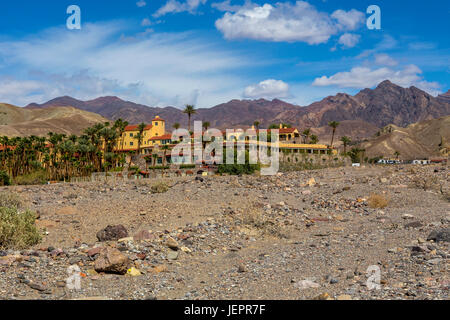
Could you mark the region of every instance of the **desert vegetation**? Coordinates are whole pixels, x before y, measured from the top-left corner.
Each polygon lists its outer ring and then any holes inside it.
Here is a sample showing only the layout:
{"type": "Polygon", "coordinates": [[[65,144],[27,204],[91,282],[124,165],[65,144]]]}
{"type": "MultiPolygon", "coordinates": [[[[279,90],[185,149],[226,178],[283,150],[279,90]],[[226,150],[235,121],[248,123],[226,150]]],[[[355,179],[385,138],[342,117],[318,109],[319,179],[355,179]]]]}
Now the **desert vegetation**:
{"type": "Polygon", "coordinates": [[[35,224],[36,214],[28,209],[26,209],[24,201],[16,194],[5,192],[0,193],[0,249],[24,249],[36,244],[41,240],[41,236],[35,224]]]}
{"type": "Polygon", "coordinates": [[[110,171],[116,171],[125,165],[125,154],[117,152],[115,146],[123,143],[121,138],[125,128],[129,123],[120,119],[112,124],[108,122],[87,128],[81,136],[60,134],[50,132],[47,137],[39,137],[35,136],[10,138],[5,136],[0,138],[0,143],[2,147],[0,151],[0,185],[8,185],[12,183],[23,185],[44,183],[48,181],[60,181],[72,177],[87,176],[93,172],[110,171]]]}

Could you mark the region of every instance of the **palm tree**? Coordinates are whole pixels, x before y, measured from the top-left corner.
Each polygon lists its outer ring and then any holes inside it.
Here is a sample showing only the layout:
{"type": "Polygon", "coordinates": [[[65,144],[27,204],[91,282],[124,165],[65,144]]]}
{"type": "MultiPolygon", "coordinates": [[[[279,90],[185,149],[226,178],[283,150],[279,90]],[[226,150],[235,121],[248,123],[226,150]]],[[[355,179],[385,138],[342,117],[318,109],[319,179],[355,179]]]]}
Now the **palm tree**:
{"type": "Polygon", "coordinates": [[[307,128],[309,129],[304,130],[302,134],[303,135],[304,143],[306,144],[311,134],[311,129],[307,128]]]}
{"type": "Polygon", "coordinates": [[[183,112],[184,113],[188,115],[188,129],[190,133],[191,131],[191,119],[192,115],[196,114],[196,111],[194,106],[192,105],[186,105],[186,106],[183,112]]]}
{"type": "Polygon", "coordinates": [[[162,149],[164,153],[163,160],[164,166],[167,165],[167,151],[170,149],[168,145],[164,145],[161,147],[161,151],[162,149]]]}
{"type": "Polygon", "coordinates": [[[145,128],[148,126],[144,123],[141,123],[138,127],[138,132],[136,136],[134,137],[138,142],[137,155],[141,154],[141,145],[144,138],[144,134],[145,128]]]}
{"type": "Polygon", "coordinates": [[[203,125],[204,130],[207,131],[210,126],[210,122],[204,122],[203,125]]]}
{"type": "Polygon", "coordinates": [[[329,122],[328,126],[329,125],[333,130],[331,143],[330,147],[333,148],[334,139],[337,127],[341,124],[340,123],[335,121],[331,121],[333,122],[329,122]]]}
{"type": "Polygon", "coordinates": [[[180,128],[180,124],[179,123],[175,123],[174,125],[173,123],[173,127],[176,131],[177,130],[180,128]]]}
{"type": "Polygon", "coordinates": [[[316,144],[320,141],[319,140],[318,136],[314,135],[311,135],[310,138],[310,144],[316,144]]]}
{"type": "Polygon", "coordinates": [[[260,122],[259,121],[255,121],[253,124],[256,130],[259,130],[260,122]]]}
{"type": "Polygon", "coordinates": [[[154,153],[155,154],[152,154],[153,161],[153,165],[154,169],[156,167],[156,163],[158,158],[158,154],[154,153]]]}
{"type": "Polygon", "coordinates": [[[125,131],[125,129],[128,125],[129,123],[126,121],[124,121],[120,118],[116,120],[113,127],[117,132],[120,139],[120,150],[123,150],[124,141],[124,137],[123,135],[125,131]]]}
{"type": "Polygon", "coordinates": [[[346,152],[348,144],[352,143],[351,142],[351,139],[349,137],[345,136],[344,135],[341,139],[342,144],[343,142],[344,148],[344,155],[348,152],[346,152]]]}
{"type": "Polygon", "coordinates": [[[401,155],[399,151],[395,151],[394,155],[396,158],[396,160],[398,160],[400,156],[401,155]]]}

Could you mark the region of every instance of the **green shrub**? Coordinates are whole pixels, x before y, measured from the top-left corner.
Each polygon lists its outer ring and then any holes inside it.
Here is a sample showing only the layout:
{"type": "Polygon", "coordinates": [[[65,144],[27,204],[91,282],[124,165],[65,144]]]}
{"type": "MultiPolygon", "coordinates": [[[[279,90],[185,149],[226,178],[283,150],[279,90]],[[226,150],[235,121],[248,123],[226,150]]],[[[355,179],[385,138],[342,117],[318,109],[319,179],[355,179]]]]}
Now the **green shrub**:
{"type": "Polygon", "coordinates": [[[0,248],[5,249],[24,249],[34,245],[40,242],[41,236],[35,224],[36,214],[28,210],[20,213],[17,208],[0,207],[0,248]]]}
{"type": "Polygon", "coordinates": [[[137,174],[139,173],[139,167],[137,166],[130,166],[128,169],[128,171],[132,173],[137,174]]]}
{"type": "Polygon", "coordinates": [[[182,164],[181,166],[180,164],[180,169],[195,169],[196,167],[196,165],[194,164],[182,164]]]}
{"type": "Polygon", "coordinates": [[[22,198],[18,195],[14,193],[8,192],[1,192],[0,195],[0,207],[3,207],[20,209],[25,207],[25,204],[22,198]]]}
{"type": "Polygon", "coordinates": [[[165,183],[163,182],[159,182],[155,184],[151,187],[151,192],[154,193],[164,193],[168,191],[169,190],[169,186],[165,183]]]}
{"type": "Polygon", "coordinates": [[[26,175],[17,176],[14,180],[14,183],[18,185],[33,185],[46,184],[48,181],[48,174],[43,170],[39,170],[26,175]]]}
{"type": "Polygon", "coordinates": [[[239,175],[248,174],[252,174],[256,171],[260,171],[261,167],[260,164],[250,164],[249,157],[249,153],[246,149],[245,154],[245,164],[237,164],[237,151],[235,150],[233,151],[234,155],[234,164],[225,164],[226,162],[226,152],[224,152],[223,157],[223,164],[219,165],[218,168],[218,173],[221,174],[239,175]]]}
{"type": "Polygon", "coordinates": [[[8,174],[4,171],[0,171],[0,186],[9,186],[11,184],[11,180],[8,174]]]}

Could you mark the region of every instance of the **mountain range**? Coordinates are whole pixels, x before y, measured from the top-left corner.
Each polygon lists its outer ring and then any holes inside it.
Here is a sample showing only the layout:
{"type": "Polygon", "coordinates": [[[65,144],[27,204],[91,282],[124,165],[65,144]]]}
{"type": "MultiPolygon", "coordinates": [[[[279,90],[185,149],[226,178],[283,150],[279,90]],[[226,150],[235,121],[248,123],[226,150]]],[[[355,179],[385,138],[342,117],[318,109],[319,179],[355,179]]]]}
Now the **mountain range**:
{"type": "MultiPolygon", "coordinates": [[[[342,124],[340,128],[341,135],[345,134],[355,138],[366,138],[377,132],[377,128],[382,128],[390,124],[402,127],[418,122],[450,115],[450,91],[438,97],[434,97],[415,87],[403,88],[387,80],[378,85],[375,89],[364,89],[354,96],[342,93],[328,97],[320,101],[304,107],[288,103],[278,99],[270,101],[265,99],[253,100],[234,100],[209,108],[199,108],[191,120],[209,121],[211,126],[219,129],[249,127],[257,120],[263,128],[275,123],[286,123],[302,129],[309,128],[317,128],[316,132],[328,133],[326,129],[327,125],[330,121],[340,121],[342,124]]],[[[144,105],[122,100],[117,97],[103,97],[87,101],[82,101],[67,96],[54,99],[42,104],[29,104],[25,109],[40,109],[58,106],[69,106],[99,114],[104,117],[113,120],[121,118],[133,124],[144,122],[149,123],[157,115],[166,120],[168,131],[175,122],[180,123],[182,127],[187,127],[187,116],[180,109],[173,107],[149,107],[144,105]]]]}

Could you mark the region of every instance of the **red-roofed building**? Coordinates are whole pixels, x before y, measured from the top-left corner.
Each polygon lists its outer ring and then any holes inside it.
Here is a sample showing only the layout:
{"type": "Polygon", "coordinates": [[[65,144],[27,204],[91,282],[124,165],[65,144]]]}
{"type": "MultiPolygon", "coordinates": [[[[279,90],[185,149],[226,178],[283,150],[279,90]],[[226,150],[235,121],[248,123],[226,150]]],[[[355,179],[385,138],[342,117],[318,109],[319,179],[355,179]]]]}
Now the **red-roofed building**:
{"type": "MultiPolygon", "coordinates": [[[[153,138],[158,138],[166,135],[165,128],[165,121],[158,116],[153,119],[151,124],[146,125],[143,132],[142,131],[142,136],[140,148],[141,148],[140,152],[144,154],[144,149],[153,146],[154,142],[153,138]]],[[[133,151],[137,151],[139,144],[139,125],[130,125],[126,127],[122,136],[118,141],[117,148],[118,151],[126,152],[133,151]]]]}

